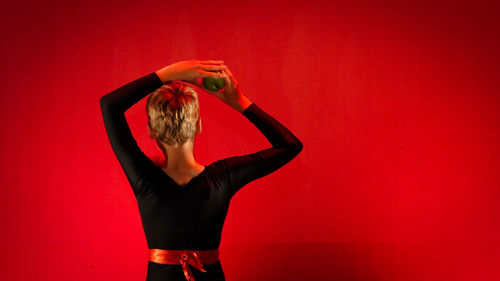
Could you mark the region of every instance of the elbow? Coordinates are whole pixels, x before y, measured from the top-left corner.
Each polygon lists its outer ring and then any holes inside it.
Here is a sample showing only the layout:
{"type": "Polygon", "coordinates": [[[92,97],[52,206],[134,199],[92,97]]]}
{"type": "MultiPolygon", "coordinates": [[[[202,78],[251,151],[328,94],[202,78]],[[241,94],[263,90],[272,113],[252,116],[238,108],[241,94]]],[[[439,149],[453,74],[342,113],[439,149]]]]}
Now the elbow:
{"type": "Polygon", "coordinates": [[[116,104],[112,102],[112,101],[106,94],[105,96],[101,97],[99,101],[100,107],[102,112],[115,112],[113,113],[119,112],[120,108],[116,106],[116,104]]]}
{"type": "Polygon", "coordinates": [[[126,109],[123,104],[114,97],[113,95],[108,94],[103,96],[102,96],[99,101],[100,106],[102,111],[104,112],[105,111],[112,112],[116,114],[121,113],[125,113],[126,109]]]}
{"type": "Polygon", "coordinates": [[[296,147],[296,151],[298,155],[303,149],[303,145],[302,142],[298,141],[296,147]]]}
{"type": "Polygon", "coordinates": [[[99,102],[102,116],[106,119],[107,118],[117,112],[115,108],[108,98],[105,96],[104,96],[100,98],[99,102]]]}
{"type": "Polygon", "coordinates": [[[109,102],[106,98],[106,96],[104,96],[99,99],[99,103],[101,108],[102,109],[106,108],[109,104],[109,102]]]}
{"type": "Polygon", "coordinates": [[[298,140],[297,139],[291,147],[290,145],[290,148],[293,152],[295,156],[299,154],[301,152],[303,148],[303,143],[298,140]]]}
{"type": "Polygon", "coordinates": [[[298,140],[294,140],[296,141],[291,142],[285,147],[283,149],[283,158],[285,162],[286,163],[290,161],[296,157],[301,152],[303,148],[303,144],[298,140]]]}

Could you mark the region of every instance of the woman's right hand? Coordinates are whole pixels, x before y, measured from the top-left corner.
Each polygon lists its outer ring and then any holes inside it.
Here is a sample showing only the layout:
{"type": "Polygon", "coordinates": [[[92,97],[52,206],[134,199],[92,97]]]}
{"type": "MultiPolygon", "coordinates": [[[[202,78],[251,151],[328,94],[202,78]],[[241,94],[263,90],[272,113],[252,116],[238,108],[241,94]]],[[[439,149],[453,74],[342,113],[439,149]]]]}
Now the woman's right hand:
{"type": "Polygon", "coordinates": [[[237,111],[242,112],[252,103],[246,96],[244,96],[239,87],[238,83],[234,77],[229,69],[224,65],[222,69],[222,73],[226,75],[224,77],[225,83],[225,87],[222,91],[216,92],[211,91],[207,90],[207,92],[215,96],[230,106],[237,111]]]}
{"type": "Polygon", "coordinates": [[[222,78],[226,75],[218,72],[222,70],[223,65],[223,61],[219,60],[208,60],[202,61],[193,59],[191,60],[180,61],[167,66],[155,72],[163,83],[167,83],[171,81],[178,80],[188,82],[196,85],[202,87],[200,83],[200,79],[206,77],[218,78],[222,78]]]}

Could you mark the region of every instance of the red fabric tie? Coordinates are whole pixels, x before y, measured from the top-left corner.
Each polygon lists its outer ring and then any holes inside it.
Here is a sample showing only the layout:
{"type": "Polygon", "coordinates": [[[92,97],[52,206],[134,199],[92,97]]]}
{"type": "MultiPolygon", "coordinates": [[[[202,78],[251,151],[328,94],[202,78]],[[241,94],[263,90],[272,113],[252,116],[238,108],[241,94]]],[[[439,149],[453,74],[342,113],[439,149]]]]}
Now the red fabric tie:
{"type": "Polygon", "coordinates": [[[154,249],[150,249],[149,253],[149,261],[162,264],[178,264],[182,265],[183,271],[187,281],[194,281],[195,279],[189,266],[190,265],[202,272],[207,272],[203,267],[204,264],[211,264],[215,263],[219,260],[219,256],[218,249],[212,250],[199,251],[187,250],[174,250],[154,249]]]}

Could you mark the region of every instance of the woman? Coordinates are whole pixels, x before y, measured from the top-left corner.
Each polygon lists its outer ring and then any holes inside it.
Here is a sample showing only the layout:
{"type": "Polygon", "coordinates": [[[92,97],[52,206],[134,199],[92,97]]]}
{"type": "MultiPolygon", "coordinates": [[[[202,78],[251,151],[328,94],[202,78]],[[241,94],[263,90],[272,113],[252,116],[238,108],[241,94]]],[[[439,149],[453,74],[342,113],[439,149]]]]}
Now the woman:
{"type": "Polygon", "coordinates": [[[302,143],[286,128],[243,95],[229,69],[220,61],[187,60],[172,64],[129,83],[100,98],[100,103],[105,126],[111,146],[125,173],[136,197],[150,253],[146,280],[226,280],[218,256],[218,251],[223,225],[232,196],[242,187],[248,183],[269,174],[286,164],[302,150],[302,143]],[[205,166],[194,160],[193,149],[195,135],[201,133],[201,121],[197,96],[190,84],[202,87],[200,80],[205,77],[224,78],[225,88],[218,92],[206,90],[243,115],[259,129],[273,146],[255,153],[218,160],[205,166]],[[157,166],[141,151],[131,133],[124,115],[125,111],[152,91],[147,104],[149,136],[155,140],[165,156],[164,166],[157,166]]]}

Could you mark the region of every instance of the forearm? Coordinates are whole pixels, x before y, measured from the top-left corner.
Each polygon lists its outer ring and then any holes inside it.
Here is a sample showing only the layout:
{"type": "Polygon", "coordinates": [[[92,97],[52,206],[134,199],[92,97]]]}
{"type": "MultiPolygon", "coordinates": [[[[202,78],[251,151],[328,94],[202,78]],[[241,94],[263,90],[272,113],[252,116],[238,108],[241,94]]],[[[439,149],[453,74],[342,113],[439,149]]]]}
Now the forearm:
{"type": "Polygon", "coordinates": [[[141,151],[136,142],[127,123],[125,116],[125,111],[137,102],[162,85],[161,81],[153,72],[126,84],[100,98],[100,102],[102,115],[105,127],[111,146],[125,173],[136,195],[141,191],[142,176],[154,166],[148,157],[141,151]]]}
{"type": "Polygon", "coordinates": [[[286,148],[299,151],[302,149],[302,144],[296,136],[282,124],[272,116],[268,114],[255,104],[252,104],[248,109],[243,112],[243,115],[258,128],[258,129],[268,140],[272,144],[274,148],[286,148]]]}
{"type": "Polygon", "coordinates": [[[158,88],[162,85],[162,83],[158,76],[153,73],[151,73],[122,86],[115,90],[107,94],[100,99],[101,107],[109,109],[116,113],[123,113],[129,108],[143,98],[158,88]]]}
{"type": "Polygon", "coordinates": [[[249,100],[246,96],[242,95],[239,99],[232,104],[230,104],[231,107],[241,113],[243,113],[253,102],[249,100]]]}
{"type": "Polygon", "coordinates": [[[171,67],[167,66],[164,67],[156,71],[155,72],[155,73],[164,84],[170,81],[176,80],[176,79],[173,74],[172,71],[171,67]]]}
{"type": "Polygon", "coordinates": [[[246,155],[226,158],[223,161],[230,173],[230,185],[229,192],[231,196],[243,186],[251,181],[269,174],[278,169],[286,164],[299,154],[303,147],[299,139],[277,120],[265,112],[256,105],[252,104],[242,113],[247,119],[253,123],[268,140],[273,147],[246,155]]]}

